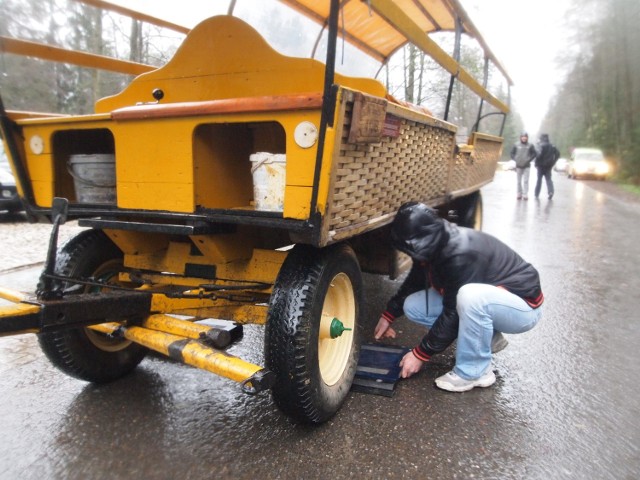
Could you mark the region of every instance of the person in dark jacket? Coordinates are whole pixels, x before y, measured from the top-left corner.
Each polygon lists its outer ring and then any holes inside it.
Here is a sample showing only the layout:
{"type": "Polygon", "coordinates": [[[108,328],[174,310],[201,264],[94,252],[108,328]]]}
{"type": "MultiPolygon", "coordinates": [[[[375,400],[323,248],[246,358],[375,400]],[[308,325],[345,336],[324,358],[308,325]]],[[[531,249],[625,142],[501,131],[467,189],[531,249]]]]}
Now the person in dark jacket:
{"type": "Polygon", "coordinates": [[[539,145],[537,149],[538,153],[535,160],[535,165],[537,169],[537,180],[534,192],[536,199],[540,195],[542,183],[542,178],[544,178],[546,182],[548,197],[548,199],[552,199],[554,195],[554,187],[552,179],[552,169],[560,156],[560,154],[556,147],[550,143],[548,134],[542,133],[540,137],[539,145]]]}
{"type": "Polygon", "coordinates": [[[501,337],[501,332],[513,334],[528,331],[538,323],[542,313],[543,295],[537,270],[506,245],[494,237],[472,229],[457,226],[439,217],[436,211],[419,202],[410,202],[401,206],[391,226],[391,240],[394,247],[413,258],[412,268],[399,290],[389,301],[375,328],[374,339],[395,338],[396,334],[391,325],[403,312],[406,318],[430,328],[420,343],[404,356],[400,364],[402,377],[406,378],[418,372],[432,355],[442,352],[457,339],[456,362],[454,369],[435,380],[437,387],[454,392],[466,391],[476,387],[489,387],[495,382],[495,375],[491,368],[492,350],[492,339],[501,337]]]}
{"type": "Polygon", "coordinates": [[[517,199],[522,199],[527,200],[528,196],[530,172],[530,164],[536,157],[536,150],[533,144],[529,142],[528,132],[522,132],[519,141],[514,144],[510,153],[510,157],[515,163],[517,178],[517,199]]]}

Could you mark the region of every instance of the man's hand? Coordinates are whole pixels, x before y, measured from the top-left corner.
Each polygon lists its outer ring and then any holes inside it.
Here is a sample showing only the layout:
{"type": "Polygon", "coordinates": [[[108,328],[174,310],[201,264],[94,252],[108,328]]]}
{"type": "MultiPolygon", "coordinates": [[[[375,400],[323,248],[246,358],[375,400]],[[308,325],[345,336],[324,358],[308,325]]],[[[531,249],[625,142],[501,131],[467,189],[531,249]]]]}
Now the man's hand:
{"type": "Polygon", "coordinates": [[[381,316],[375,328],[374,332],[374,336],[375,340],[379,340],[383,338],[396,338],[396,333],[394,329],[390,327],[390,322],[383,316],[381,316]]]}
{"type": "Polygon", "coordinates": [[[408,378],[418,372],[419,372],[425,362],[419,359],[414,355],[412,351],[409,351],[402,359],[399,365],[402,369],[400,375],[403,378],[408,378]]]}

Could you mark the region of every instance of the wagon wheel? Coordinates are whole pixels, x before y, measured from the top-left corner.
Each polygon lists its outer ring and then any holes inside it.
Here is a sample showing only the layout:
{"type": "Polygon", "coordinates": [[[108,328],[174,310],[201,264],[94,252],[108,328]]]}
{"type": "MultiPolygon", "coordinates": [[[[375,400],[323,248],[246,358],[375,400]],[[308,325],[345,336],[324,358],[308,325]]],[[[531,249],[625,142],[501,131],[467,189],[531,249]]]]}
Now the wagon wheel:
{"type": "Polygon", "coordinates": [[[456,211],[457,217],[454,221],[459,225],[477,230],[481,230],[483,221],[483,206],[481,193],[477,191],[463,197],[458,198],[453,201],[452,209],[456,211]]]}
{"type": "Polygon", "coordinates": [[[283,412],[298,420],[308,423],[321,423],[332,417],[343,403],[349,391],[355,374],[360,348],[360,337],[358,329],[358,317],[362,291],[362,280],[359,265],[351,247],[341,244],[322,249],[298,245],[290,252],[281,269],[273,289],[267,321],[265,343],[265,356],[267,367],[276,373],[277,381],[272,391],[275,402],[283,412]]]}
{"type": "MultiPolygon", "coordinates": [[[[38,335],[40,346],[51,362],[59,369],[71,376],[83,380],[99,383],[109,382],[127,374],[139,364],[147,353],[145,348],[128,340],[113,338],[85,327],[61,331],[42,333],[38,335]]],[[[122,253],[102,231],[90,230],[81,233],[64,245],[57,256],[56,273],[72,277],[92,277],[102,282],[123,285],[118,280],[118,272],[122,271],[122,253]]],[[[84,292],[94,291],[99,287],[87,287],[84,292]]],[[[63,289],[71,286],[65,282],[63,289]]]]}

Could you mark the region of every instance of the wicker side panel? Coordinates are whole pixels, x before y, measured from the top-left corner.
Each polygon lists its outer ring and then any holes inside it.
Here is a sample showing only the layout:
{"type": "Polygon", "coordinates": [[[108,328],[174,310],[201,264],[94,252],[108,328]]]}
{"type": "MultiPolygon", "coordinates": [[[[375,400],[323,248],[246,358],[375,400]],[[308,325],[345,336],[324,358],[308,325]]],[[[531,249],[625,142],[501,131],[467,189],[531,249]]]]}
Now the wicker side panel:
{"type": "Polygon", "coordinates": [[[493,179],[498,161],[501,155],[502,147],[502,143],[496,136],[489,139],[477,137],[473,139],[473,146],[463,146],[457,154],[453,165],[450,188],[451,192],[469,191],[476,189],[489,182],[493,179]]]}
{"type": "Polygon", "coordinates": [[[465,149],[457,152],[453,164],[450,185],[450,191],[454,192],[466,189],[468,185],[468,179],[470,170],[472,169],[477,162],[474,152],[470,149],[465,149]]]}
{"type": "Polygon", "coordinates": [[[399,135],[395,138],[384,136],[382,142],[366,144],[349,144],[348,138],[352,104],[347,103],[345,112],[338,158],[334,160],[332,184],[330,188],[326,221],[328,225],[327,241],[344,239],[379,226],[394,214],[402,203],[412,200],[427,202],[445,195],[455,141],[455,132],[407,119],[401,119],[399,135]]]}
{"type": "Polygon", "coordinates": [[[502,142],[500,141],[477,138],[474,141],[474,149],[476,160],[474,167],[469,170],[468,187],[471,187],[483,185],[493,180],[499,158],[500,158],[502,150],[502,142]]]}

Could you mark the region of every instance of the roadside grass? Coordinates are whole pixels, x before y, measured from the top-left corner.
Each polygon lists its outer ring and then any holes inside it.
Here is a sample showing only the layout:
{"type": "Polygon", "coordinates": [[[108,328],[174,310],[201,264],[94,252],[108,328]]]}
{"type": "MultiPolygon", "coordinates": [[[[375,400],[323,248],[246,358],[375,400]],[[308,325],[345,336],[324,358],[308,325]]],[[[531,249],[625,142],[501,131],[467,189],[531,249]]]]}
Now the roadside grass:
{"type": "Polygon", "coordinates": [[[639,197],[640,197],[640,186],[631,184],[626,184],[620,183],[619,185],[622,189],[635,195],[639,197]]]}

